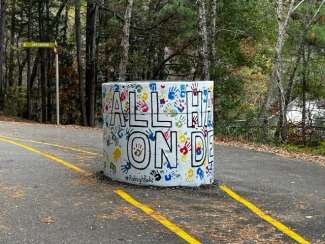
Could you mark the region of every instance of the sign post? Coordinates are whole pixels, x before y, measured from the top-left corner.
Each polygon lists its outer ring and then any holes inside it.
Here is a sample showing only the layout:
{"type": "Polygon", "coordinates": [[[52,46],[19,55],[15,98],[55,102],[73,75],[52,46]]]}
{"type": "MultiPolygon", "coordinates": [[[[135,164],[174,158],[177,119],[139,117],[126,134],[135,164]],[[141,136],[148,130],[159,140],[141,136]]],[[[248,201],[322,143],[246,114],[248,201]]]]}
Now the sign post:
{"type": "Polygon", "coordinates": [[[54,52],[55,54],[56,71],[56,109],[57,117],[56,115],[57,121],[57,125],[60,125],[60,114],[59,97],[59,60],[58,56],[57,43],[55,42],[54,52]]]}
{"type": "Polygon", "coordinates": [[[56,75],[56,111],[57,125],[60,125],[60,115],[59,96],[59,63],[58,52],[57,48],[58,48],[56,40],[55,42],[41,42],[27,41],[22,43],[22,47],[25,48],[46,48],[53,49],[53,50],[55,54],[56,75]]]}

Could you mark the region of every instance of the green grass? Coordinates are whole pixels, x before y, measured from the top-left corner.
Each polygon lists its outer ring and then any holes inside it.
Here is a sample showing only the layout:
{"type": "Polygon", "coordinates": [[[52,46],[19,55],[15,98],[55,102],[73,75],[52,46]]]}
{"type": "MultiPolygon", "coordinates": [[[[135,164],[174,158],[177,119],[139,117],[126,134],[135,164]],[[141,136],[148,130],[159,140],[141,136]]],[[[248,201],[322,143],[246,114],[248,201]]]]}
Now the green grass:
{"type": "Polygon", "coordinates": [[[282,147],[291,152],[297,152],[313,154],[321,155],[325,156],[325,141],[324,141],[319,144],[321,145],[315,146],[305,146],[301,145],[287,144],[282,147]]]}

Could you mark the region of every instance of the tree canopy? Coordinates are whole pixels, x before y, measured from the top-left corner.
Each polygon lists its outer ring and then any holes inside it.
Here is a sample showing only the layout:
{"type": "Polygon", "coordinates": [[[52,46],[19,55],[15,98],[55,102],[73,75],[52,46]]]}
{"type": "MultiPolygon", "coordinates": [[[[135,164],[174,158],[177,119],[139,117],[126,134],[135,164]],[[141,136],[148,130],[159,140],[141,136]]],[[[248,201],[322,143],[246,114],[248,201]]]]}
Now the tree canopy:
{"type": "MultiPolygon", "coordinates": [[[[120,79],[133,80],[189,80],[210,79],[215,81],[215,116],[217,126],[237,120],[262,119],[276,114],[280,116],[276,137],[283,141],[287,140],[288,126],[285,114],[291,101],[298,99],[306,105],[306,100],[325,100],[324,68],[325,64],[325,8],[323,0],[270,0],[266,1],[252,0],[136,0],[73,0],[0,0],[0,110],[11,115],[24,117],[43,122],[55,122],[55,80],[54,55],[51,49],[23,49],[21,43],[25,41],[57,41],[60,60],[60,83],[62,124],[74,123],[93,126],[101,122],[101,83],[120,79]]],[[[307,123],[306,107],[304,107],[303,126],[307,123]]]]}

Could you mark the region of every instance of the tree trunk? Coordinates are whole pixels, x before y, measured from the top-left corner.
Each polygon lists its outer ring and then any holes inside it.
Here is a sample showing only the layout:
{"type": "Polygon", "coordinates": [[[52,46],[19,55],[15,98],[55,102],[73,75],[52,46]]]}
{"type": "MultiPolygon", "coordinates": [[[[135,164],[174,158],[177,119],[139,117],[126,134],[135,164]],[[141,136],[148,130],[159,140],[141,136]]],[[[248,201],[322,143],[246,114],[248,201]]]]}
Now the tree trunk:
{"type": "Polygon", "coordinates": [[[274,66],[273,73],[273,80],[276,84],[279,96],[279,107],[280,111],[279,118],[278,139],[283,142],[288,138],[282,136],[284,136],[282,132],[284,128],[285,126],[286,128],[286,115],[284,110],[285,106],[284,90],[283,83],[283,48],[285,40],[286,31],[286,27],[284,25],[284,21],[283,23],[282,18],[278,18],[278,35],[276,47],[275,49],[276,51],[274,66]]]}
{"type": "MultiPolygon", "coordinates": [[[[4,58],[5,71],[4,78],[4,88],[5,92],[8,85],[8,73],[9,69],[8,64],[8,59],[7,55],[10,44],[9,43],[10,38],[8,38],[6,33],[5,34],[6,38],[5,39],[4,58]]],[[[7,32],[7,29],[9,28],[5,27],[7,32]]]]}
{"type": "MultiPolygon", "coordinates": [[[[217,53],[216,40],[217,17],[217,0],[211,0],[211,17],[210,36],[211,56],[210,61],[211,59],[211,66],[213,67],[212,72],[212,78],[215,82],[218,79],[216,70],[218,63],[217,53]]],[[[215,121],[217,120],[218,116],[217,110],[214,110],[214,115],[215,121]]],[[[216,101],[217,100],[213,101],[216,102],[216,101]]]]}
{"type": "MultiPolygon", "coordinates": [[[[308,0],[307,4],[307,11],[303,17],[304,21],[304,27],[300,37],[297,51],[297,55],[295,63],[292,71],[288,81],[288,85],[284,96],[280,94],[280,99],[282,103],[282,107],[276,135],[280,136],[280,139],[286,141],[288,132],[288,124],[285,116],[287,113],[288,106],[291,101],[291,95],[294,83],[294,79],[299,65],[303,55],[303,48],[306,36],[307,33],[319,14],[321,9],[325,2],[325,0],[321,1],[313,16],[311,12],[313,8],[312,4],[316,4],[312,0],[308,0]]],[[[301,1],[293,8],[294,2],[295,1],[291,0],[287,16],[284,16],[283,0],[278,0],[277,8],[279,31],[280,34],[280,29],[285,33],[288,25],[288,20],[292,13],[305,1],[301,1]],[[280,28],[281,24],[282,28],[280,28]]],[[[270,107],[267,105],[271,104],[271,99],[272,95],[270,87],[269,92],[267,98],[267,102],[265,107],[270,107]]],[[[274,65],[272,76],[273,80],[275,80],[276,75],[283,72],[276,72],[277,65],[274,65]]],[[[280,87],[283,82],[277,85],[280,91],[280,87]]],[[[282,46],[283,48],[284,42],[283,42],[282,46]]],[[[283,40],[286,38],[282,37],[283,40]]],[[[267,109],[262,109],[263,111],[267,109]]],[[[277,37],[280,38],[280,36],[277,37]]]]}
{"type": "Polygon", "coordinates": [[[92,0],[87,0],[87,8],[86,31],[86,86],[87,108],[87,117],[89,126],[94,126],[95,122],[95,115],[96,95],[95,90],[96,92],[96,37],[97,21],[97,17],[98,7],[96,1],[92,0]]]}
{"type": "Polygon", "coordinates": [[[34,59],[33,66],[31,73],[30,80],[30,84],[31,90],[34,84],[35,79],[38,73],[40,58],[40,51],[38,51],[38,52],[34,59]]]}
{"type": "MultiPolygon", "coordinates": [[[[40,50],[40,79],[41,85],[40,83],[41,95],[41,122],[45,123],[47,118],[47,83],[48,85],[47,78],[47,67],[48,67],[47,63],[47,59],[46,50],[42,48],[40,50]]],[[[44,6],[44,2],[39,2],[39,31],[39,37],[40,41],[45,41],[45,37],[44,32],[45,34],[44,25],[44,18],[43,14],[44,6]]]]}
{"type": "Polygon", "coordinates": [[[2,109],[3,108],[4,82],[3,66],[4,60],[4,49],[5,31],[5,22],[6,16],[5,7],[6,9],[5,1],[7,0],[0,0],[0,109],[2,109]]]}
{"type": "MultiPolygon", "coordinates": [[[[31,101],[31,51],[28,47],[27,52],[27,118],[30,119],[31,119],[32,104],[31,101]]],[[[32,39],[31,34],[31,30],[32,12],[31,10],[32,6],[32,0],[29,0],[28,9],[28,21],[27,32],[29,42],[32,39]]]]}
{"type": "Polygon", "coordinates": [[[119,80],[121,81],[125,81],[126,77],[126,71],[128,63],[129,44],[130,26],[132,15],[133,4],[133,0],[128,0],[128,4],[125,13],[124,17],[124,21],[123,34],[121,42],[122,53],[120,62],[119,67],[119,80]]]}
{"type": "Polygon", "coordinates": [[[84,126],[88,125],[86,109],[85,92],[85,86],[84,71],[81,54],[81,31],[80,10],[80,0],[75,0],[75,30],[76,40],[77,56],[78,72],[79,86],[80,106],[82,118],[82,122],[84,126]]]}
{"type": "Polygon", "coordinates": [[[210,80],[209,69],[209,62],[208,41],[208,37],[206,19],[206,9],[205,0],[196,0],[196,1],[198,8],[198,26],[199,30],[198,30],[201,41],[200,55],[203,61],[203,79],[206,80],[210,80]]]}
{"type": "Polygon", "coordinates": [[[302,78],[302,136],[303,144],[306,145],[306,97],[307,83],[307,79],[306,75],[307,65],[305,45],[303,47],[303,59],[302,78]]]}
{"type": "Polygon", "coordinates": [[[216,40],[216,31],[217,25],[216,27],[217,11],[217,0],[212,0],[211,7],[211,26],[210,30],[211,34],[211,62],[212,66],[216,66],[217,62],[217,57],[216,40]]]}
{"type": "MultiPolygon", "coordinates": [[[[27,62],[27,56],[22,62],[21,64],[20,61],[18,63],[18,86],[22,86],[23,77],[23,73],[25,66],[27,62]]],[[[17,59],[19,60],[21,59],[17,59]]]]}
{"type": "Polygon", "coordinates": [[[68,32],[68,28],[69,14],[69,7],[68,3],[65,7],[64,21],[63,28],[63,43],[67,43],[68,32]]]}
{"type": "MultiPolygon", "coordinates": [[[[278,31],[277,42],[276,42],[274,63],[273,64],[272,75],[271,80],[275,83],[279,96],[279,118],[278,127],[275,136],[282,142],[287,142],[287,136],[288,132],[287,127],[287,120],[285,108],[285,95],[283,81],[283,50],[286,39],[286,34],[289,20],[295,8],[294,6],[295,0],[291,0],[287,11],[285,7],[283,0],[277,0],[277,4],[276,11],[277,15],[278,31]]],[[[267,103],[267,107],[269,107],[271,103],[271,85],[269,85],[268,99],[267,103]]]]}
{"type": "MultiPolygon", "coordinates": [[[[46,82],[46,107],[46,121],[51,121],[52,115],[52,111],[51,88],[50,90],[51,84],[51,77],[49,73],[50,70],[52,66],[51,63],[52,58],[51,60],[52,55],[51,51],[47,47],[45,54],[45,62],[46,82]]],[[[44,0],[46,18],[45,16],[45,33],[44,40],[48,42],[49,40],[50,42],[50,32],[51,34],[50,28],[51,28],[49,20],[50,20],[50,6],[49,0],[44,0]]]]}
{"type": "Polygon", "coordinates": [[[41,122],[45,123],[47,118],[47,74],[46,70],[47,64],[47,57],[45,48],[40,50],[41,54],[41,63],[40,67],[41,89],[41,122]]]}
{"type": "MultiPolygon", "coordinates": [[[[302,109],[302,130],[303,144],[305,145],[307,144],[306,135],[306,126],[307,112],[306,103],[307,99],[308,83],[309,72],[308,67],[310,61],[311,51],[311,47],[307,44],[305,42],[303,49],[303,59],[302,78],[302,100],[303,104],[302,109]],[[306,44],[307,46],[307,51],[306,48],[306,44]]],[[[311,118],[309,118],[309,122],[311,122],[311,118]]]]}
{"type": "MultiPolygon", "coordinates": [[[[287,142],[288,130],[288,126],[286,114],[287,114],[286,109],[284,92],[283,83],[278,80],[279,77],[277,77],[278,92],[279,100],[279,113],[280,111],[279,117],[279,121],[277,131],[275,135],[279,140],[280,141],[284,143],[287,142]]],[[[282,68],[279,68],[279,72],[282,72],[282,68]]]]}
{"type": "Polygon", "coordinates": [[[16,19],[15,17],[16,13],[16,0],[12,0],[11,11],[11,15],[10,40],[9,59],[9,65],[8,78],[9,86],[11,86],[15,84],[14,78],[13,75],[15,66],[14,63],[14,53],[15,37],[16,19]]]}

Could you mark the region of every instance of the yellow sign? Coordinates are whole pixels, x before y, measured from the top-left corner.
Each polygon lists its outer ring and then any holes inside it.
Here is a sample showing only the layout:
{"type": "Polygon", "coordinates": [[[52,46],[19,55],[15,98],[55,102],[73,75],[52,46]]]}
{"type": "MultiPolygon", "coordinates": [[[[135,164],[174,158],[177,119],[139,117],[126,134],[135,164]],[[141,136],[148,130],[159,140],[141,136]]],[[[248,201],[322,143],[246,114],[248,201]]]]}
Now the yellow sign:
{"type": "Polygon", "coordinates": [[[28,42],[23,42],[22,45],[23,48],[54,48],[56,47],[56,43],[54,42],[34,42],[30,41],[28,42]]]}

